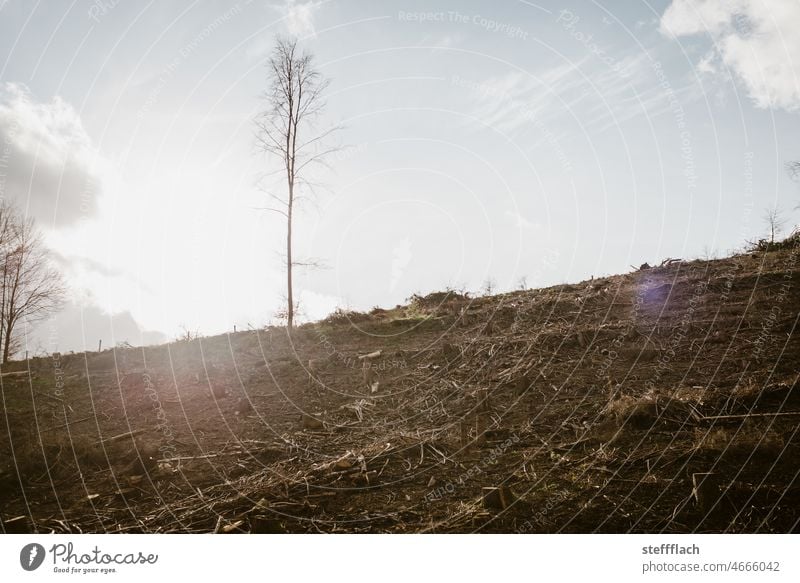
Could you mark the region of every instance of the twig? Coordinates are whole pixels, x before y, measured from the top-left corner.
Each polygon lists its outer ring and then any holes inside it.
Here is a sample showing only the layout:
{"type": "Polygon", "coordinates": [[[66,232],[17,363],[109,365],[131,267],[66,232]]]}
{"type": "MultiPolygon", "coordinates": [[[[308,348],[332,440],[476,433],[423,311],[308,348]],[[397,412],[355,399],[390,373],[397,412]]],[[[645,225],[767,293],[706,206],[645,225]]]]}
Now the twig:
{"type": "MultiPolygon", "coordinates": [[[[58,401],[58,402],[63,404],[64,403],[63,399],[60,398],[53,395],[50,395],[46,393],[41,392],[37,390],[34,390],[34,393],[43,397],[52,399],[58,401]]],[[[9,373],[4,373],[7,374],[11,374],[9,373]]]]}
{"type": "Polygon", "coordinates": [[[63,428],[89,420],[95,418],[92,416],[89,416],[73,421],[68,422],[60,425],[48,428],[43,429],[40,431],[48,431],[63,428]]]}

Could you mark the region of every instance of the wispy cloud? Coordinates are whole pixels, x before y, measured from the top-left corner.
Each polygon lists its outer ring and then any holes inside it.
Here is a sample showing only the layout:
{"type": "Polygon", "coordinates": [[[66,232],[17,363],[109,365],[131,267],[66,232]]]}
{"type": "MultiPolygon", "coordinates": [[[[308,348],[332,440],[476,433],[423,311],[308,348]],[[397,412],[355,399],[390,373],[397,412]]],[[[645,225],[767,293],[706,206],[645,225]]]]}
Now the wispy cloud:
{"type": "Polygon", "coordinates": [[[67,271],[82,270],[82,271],[95,273],[101,276],[109,278],[123,275],[122,271],[115,267],[107,265],[96,259],[88,257],[71,254],[65,255],[53,249],[52,255],[53,259],[63,270],[67,271]]]}
{"type": "Polygon", "coordinates": [[[781,108],[791,111],[800,109],[800,27],[800,2],[784,0],[733,0],[726,2],[711,0],[674,0],[662,16],[660,29],[664,34],[679,37],[708,34],[713,41],[713,47],[697,64],[698,71],[705,74],[732,73],[744,86],[758,108],[781,108]]]}
{"type": "Polygon", "coordinates": [[[512,133],[530,126],[555,125],[556,120],[570,119],[586,131],[601,132],[641,116],[655,117],[669,111],[671,99],[677,99],[683,103],[698,98],[702,95],[701,89],[694,81],[666,89],[658,83],[651,58],[644,54],[617,59],[615,67],[598,68],[590,55],[576,62],[559,64],[542,72],[532,73],[514,71],[478,82],[457,78],[453,78],[453,83],[466,89],[472,100],[474,107],[471,113],[488,125],[506,133],[512,133]]]}
{"type": "Polygon", "coordinates": [[[563,106],[561,99],[581,84],[579,76],[574,75],[580,63],[569,63],[556,66],[541,73],[531,74],[519,70],[481,80],[453,77],[452,82],[457,86],[465,89],[474,106],[471,114],[486,124],[506,133],[511,133],[530,123],[532,119],[540,117],[544,112],[553,107],[563,106]]]}

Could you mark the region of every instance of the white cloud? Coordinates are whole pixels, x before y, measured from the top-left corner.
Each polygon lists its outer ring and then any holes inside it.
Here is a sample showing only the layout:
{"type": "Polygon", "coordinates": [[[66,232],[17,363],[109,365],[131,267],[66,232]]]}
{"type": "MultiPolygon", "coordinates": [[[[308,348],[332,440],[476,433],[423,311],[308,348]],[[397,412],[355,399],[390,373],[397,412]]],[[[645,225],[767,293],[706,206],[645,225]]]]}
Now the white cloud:
{"type": "Polygon", "coordinates": [[[44,224],[61,226],[73,223],[83,216],[94,214],[98,197],[102,189],[102,176],[107,164],[96,152],[77,112],[67,103],[57,96],[48,102],[38,103],[33,100],[25,86],[13,83],[0,84],[0,196],[14,200],[44,224]]]}
{"type": "Polygon", "coordinates": [[[291,35],[299,37],[308,36],[314,36],[316,33],[314,25],[314,13],[319,5],[312,2],[299,2],[296,0],[286,0],[284,8],[286,15],[286,25],[288,30],[291,35]]]}
{"type": "Polygon", "coordinates": [[[791,111],[800,109],[800,31],[800,2],[781,0],[732,0],[725,2],[714,0],[673,0],[661,18],[661,32],[679,37],[707,33],[715,43],[711,53],[704,56],[698,64],[698,70],[703,73],[718,73],[722,69],[729,69],[744,86],[756,105],[762,108],[781,108],[791,111]]]}
{"type": "MultiPolygon", "coordinates": [[[[311,1],[305,2],[297,0],[285,0],[280,4],[270,4],[268,8],[279,15],[282,19],[287,32],[293,37],[300,38],[317,36],[314,21],[316,13],[321,3],[311,1]]],[[[245,47],[245,57],[249,60],[260,60],[270,53],[274,45],[274,39],[269,36],[261,36],[257,37],[245,47]]]]}

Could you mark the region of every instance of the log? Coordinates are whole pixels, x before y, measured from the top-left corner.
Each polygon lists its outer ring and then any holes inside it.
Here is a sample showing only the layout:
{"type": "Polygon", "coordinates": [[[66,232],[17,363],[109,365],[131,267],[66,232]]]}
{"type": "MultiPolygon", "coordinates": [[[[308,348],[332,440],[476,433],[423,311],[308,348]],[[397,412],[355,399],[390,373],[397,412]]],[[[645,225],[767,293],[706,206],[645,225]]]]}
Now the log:
{"type": "Polygon", "coordinates": [[[6,534],[32,534],[34,531],[32,524],[28,516],[22,515],[3,521],[2,520],[3,532],[6,534]]]}
{"type": "MultiPolygon", "coordinates": [[[[159,459],[158,458],[157,462],[162,462],[187,461],[214,458],[222,454],[214,453],[216,454],[208,454],[197,456],[181,456],[169,458],[159,459]]],[[[235,452],[226,452],[229,453],[235,453],[237,454],[242,453],[240,450],[235,452]]]]}
{"type": "Polygon", "coordinates": [[[244,525],[244,520],[238,520],[223,527],[221,533],[228,534],[240,528],[243,523],[244,525]]]}
{"type": "Polygon", "coordinates": [[[793,411],[791,412],[781,412],[759,413],[738,414],[730,415],[708,416],[701,417],[699,421],[706,421],[732,419],[762,418],[765,417],[790,416],[800,415],[800,411],[793,411]]]}
{"type": "Polygon", "coordinates": [[[108,443],[116,441],[123,439],[127,437],[133,437],[140,434],[144,433],[146,429],[139,429],[120,434],[110,437],[101,440],[101,443],[108,443]]]}

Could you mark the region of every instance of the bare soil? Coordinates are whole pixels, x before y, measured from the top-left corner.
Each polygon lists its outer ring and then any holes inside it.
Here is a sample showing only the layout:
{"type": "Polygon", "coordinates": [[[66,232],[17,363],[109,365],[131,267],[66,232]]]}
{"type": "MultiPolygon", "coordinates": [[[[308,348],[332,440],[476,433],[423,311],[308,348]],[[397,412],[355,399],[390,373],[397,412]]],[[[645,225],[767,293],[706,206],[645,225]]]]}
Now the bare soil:
{"type": "Polygon", "coordinates": [[[779,251],[673,264],[575,284],[473,299],[449,292],[414,297],[410,305],[364,314],[338,313],[323,322],[302,326],[290,337],[279,327],[158,346],[39,358],[4,366],[0,378],[3,414],[0,423],[0,513],[4,532],[436,532],[794,532],[800,519],[800,383],[800,271],[797,245],[779,251]],[[377,374],[377,393],[365,383],[361,356],[378,351],[381,355],[366,361],[377,374]]]}

